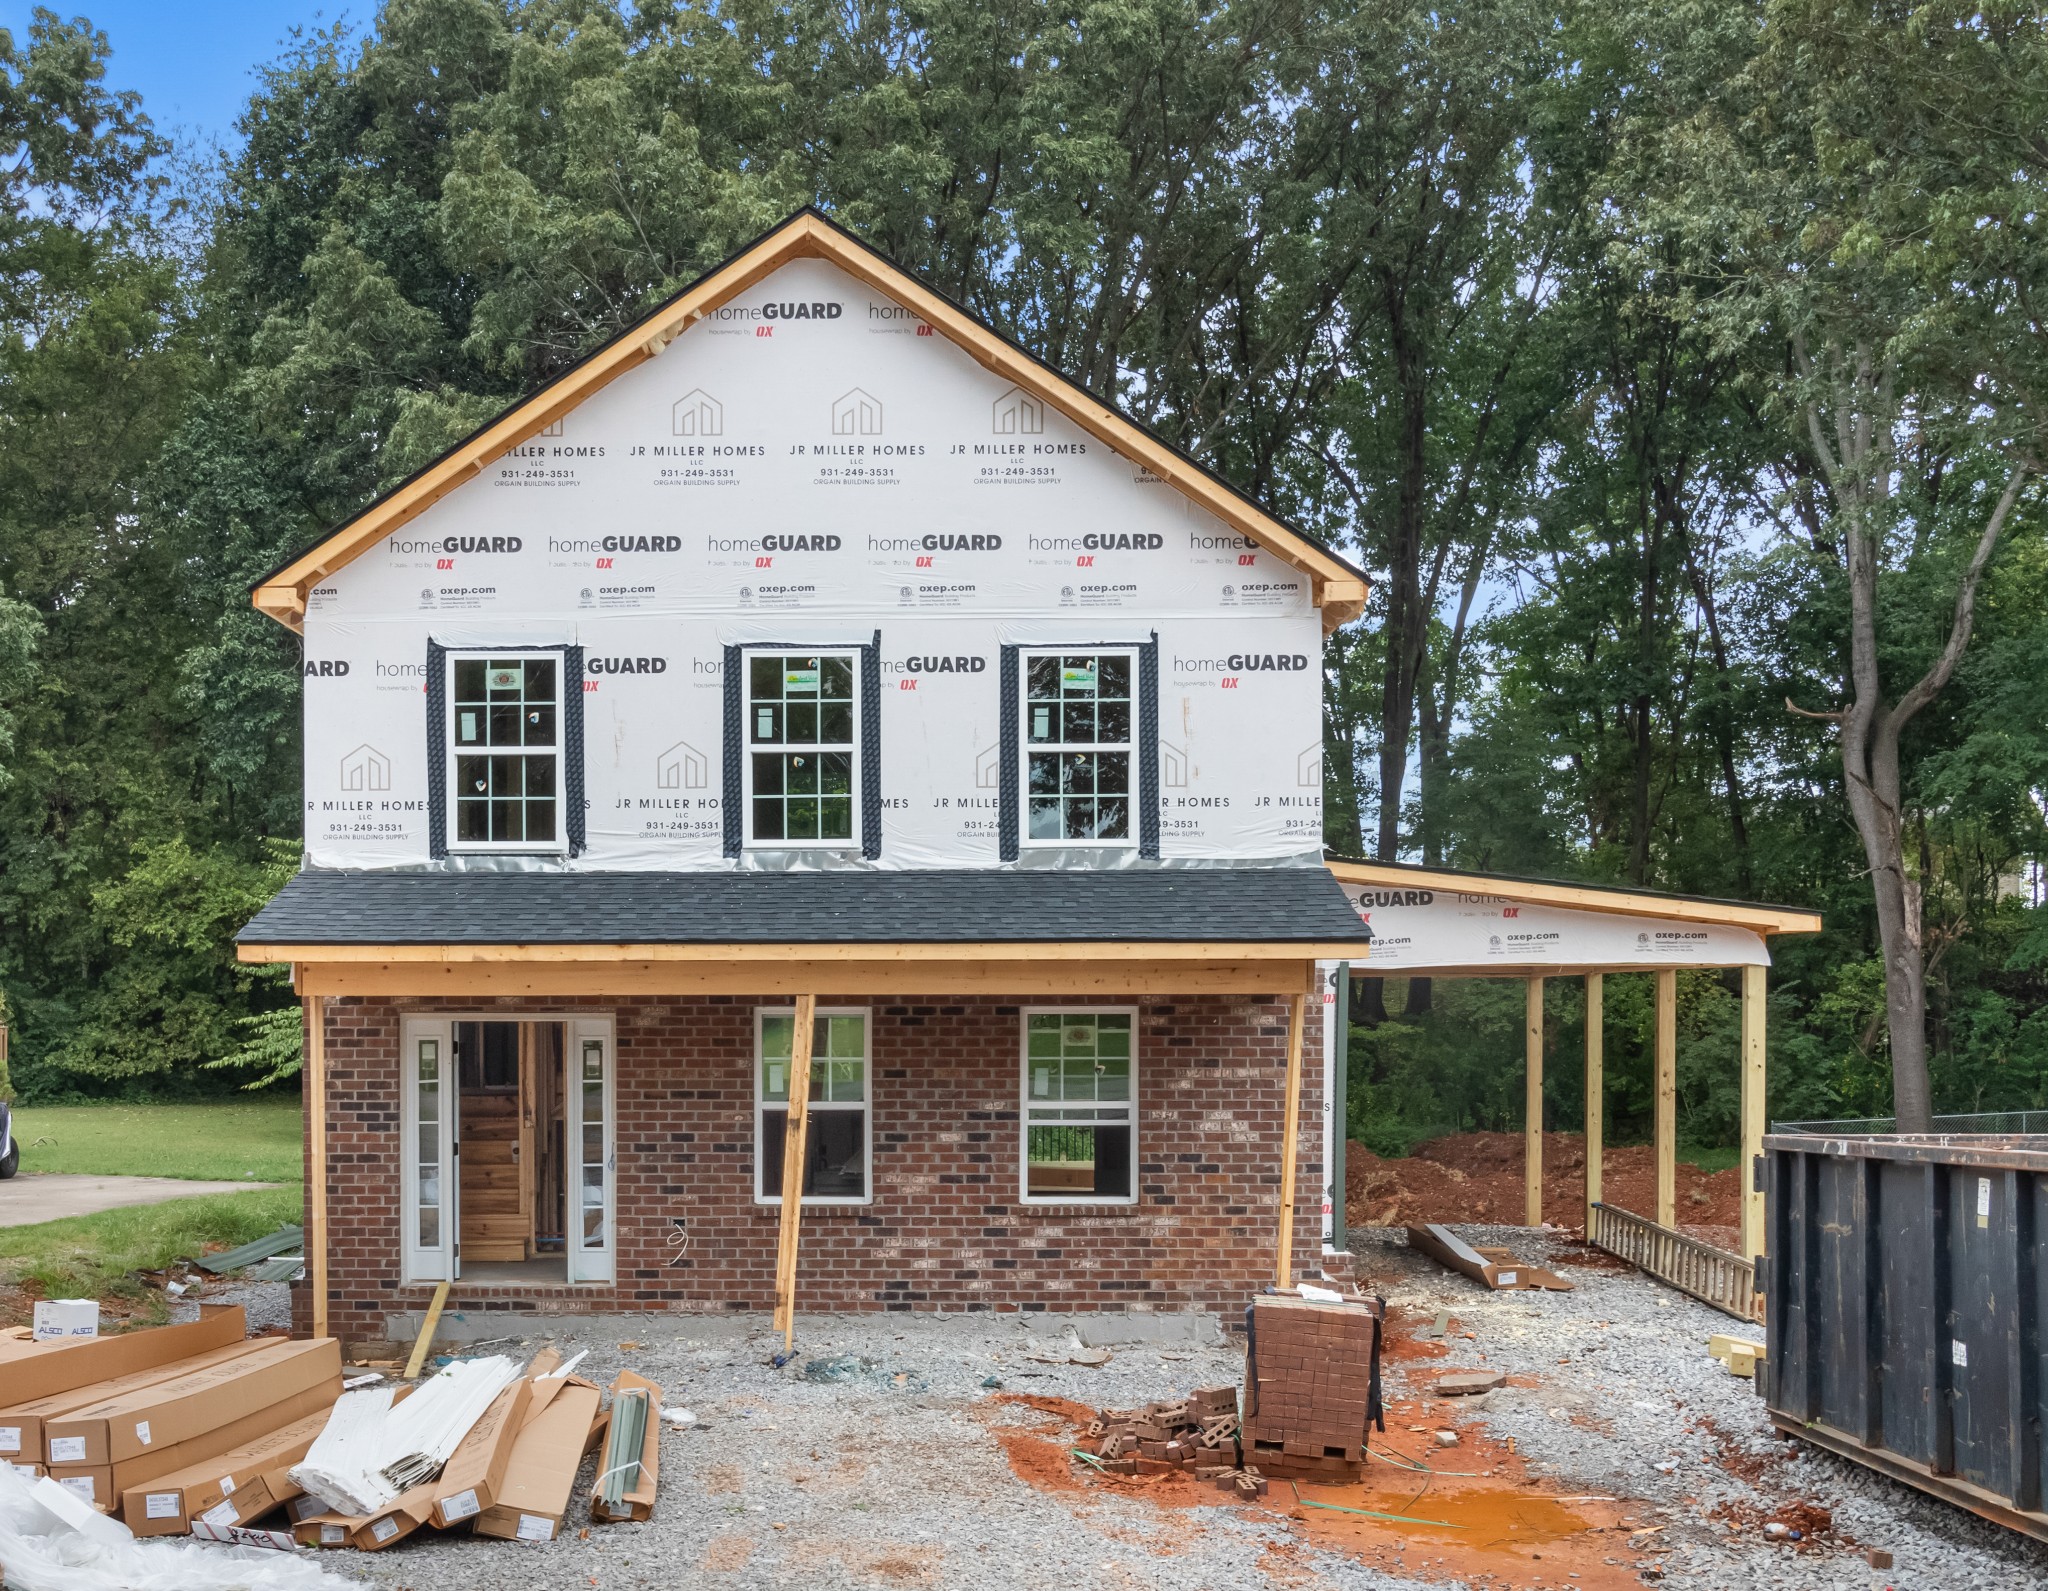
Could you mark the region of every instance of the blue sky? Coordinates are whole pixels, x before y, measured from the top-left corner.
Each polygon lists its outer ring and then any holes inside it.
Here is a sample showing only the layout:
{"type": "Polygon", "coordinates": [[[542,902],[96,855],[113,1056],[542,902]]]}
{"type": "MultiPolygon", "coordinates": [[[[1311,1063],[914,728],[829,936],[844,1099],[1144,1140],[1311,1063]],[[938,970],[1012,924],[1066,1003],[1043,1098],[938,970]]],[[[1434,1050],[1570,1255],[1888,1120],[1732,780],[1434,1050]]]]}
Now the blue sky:
{"type": "MultiPolygon", "coordinates": [[[[374,14],[375,0],[344,5],[332,0],[65,0],[46,0],[47,8],[63,16],[83,15],[108,36],[112,49],[106,80],[113,89],[133,89],[143,94],[144,108],[161,131],[195,131],[227,143],[234,140],[233,122],[254,86],[253,68],[274,58],[292,26],[325,25],[339,18],[365,25],[374,14]]],[[[22,45],[34,5],[23,0],[0,0],[0,21],[22,45]]]]}

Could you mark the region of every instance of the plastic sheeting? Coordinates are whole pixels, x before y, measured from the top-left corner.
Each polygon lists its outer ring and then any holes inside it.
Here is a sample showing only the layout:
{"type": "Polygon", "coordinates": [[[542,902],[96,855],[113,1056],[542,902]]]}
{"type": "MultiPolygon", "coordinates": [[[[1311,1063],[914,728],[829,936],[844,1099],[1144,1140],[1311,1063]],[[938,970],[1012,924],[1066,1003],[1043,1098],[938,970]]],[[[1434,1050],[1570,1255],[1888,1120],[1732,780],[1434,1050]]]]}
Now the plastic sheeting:
{"type": "Polygon", "coordinates": [[[327,1574],[312,1562],[292,1554],[239,1547],[208,1546],[161,1537],[138,1542],[123,1524],[95,1512],[47,1477],[31,1482],[0,1465],[0,1559],[8,1591],[330,1591],[345,1591],[348,1582],[327,1574]]]}
{"type": "Polygon", "coordinates": [[[430,860],[428,756],[446,757],[447,729],[427,724],[427,648],[582,647],[582,759],[589,850],[567,865],[601,868],[723,867],[726,647],[855,648],[880,637],[881,868],[996,864],[999,776],[1023,751],[1001,721],[1001,648],[1135,648],[1156,639],[1160,845],[1164,861],[1299,859],[1320,853],[1322,788],[1321,627],[1307,576],[974,361],[892,302],[820,261],[788,265],[316,585],[305,620],[305,829],[309,862],[329,868],[423,865],[430,860]]]}

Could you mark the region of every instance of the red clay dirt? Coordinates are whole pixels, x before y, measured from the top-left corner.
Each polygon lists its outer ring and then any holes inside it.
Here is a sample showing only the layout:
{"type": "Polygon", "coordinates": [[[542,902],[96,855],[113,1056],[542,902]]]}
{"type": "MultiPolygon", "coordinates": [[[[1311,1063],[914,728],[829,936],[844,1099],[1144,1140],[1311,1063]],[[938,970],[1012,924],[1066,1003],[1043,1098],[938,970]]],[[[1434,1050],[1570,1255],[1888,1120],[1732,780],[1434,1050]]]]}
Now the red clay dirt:
{"type": "MultiPolygon", "coordinates": [[[[1347,1221],[1354,1226],[1481,1223],[1520,1225],[1524,1217],[1523,1139],[1516,1133],[1468,1132],[1420,1143],[1406,1159],[1384,1159],[1354,1140],[1347,1148],[1347,1221]]],[[[1686,1232],[1727,1245],[1739,1223],[1740,1177],[1736,1168],[1711,1173],[1681,1162],[1674,1168],[1678,1223],[1686,1232]]],[[[1583,1226],[1585,1154],[1582,1134],[1545,1133],[1543,1218],[1563,1228],[1583,1226]]],[[[1603,1156],[1603,1201],[1646,1216],[1655,1215],[1655,1166],[1650,1146],[1606,1147],[1603,1156]]]]}
{"type": "MultiPolygon", "coordinates": [[[[1167,1508],[1250,1507],[1286,1518],[1303,1541],[1412,1578],[1521,1586],[1536,1578],[1589,1591],[1641,1591],[1634,1572],[1605,1560],[1635,1557],[1625,1549],[1631,1507],[1622,1500],[1563,1498],[1528,1476],[1523,1460],[1452,1401],[1419,1395],[1388,1404],[1385,1436],[1375,1432],[1361,1482],[1347,1485],[1300,1485],[1274,1479],[1268,1497],[1252,1505],[1181,1472],[1118,1476],[1091,1471],[1069,1457],[1070,1444],[1092,1412],[1065,1400],[1011,1394],[994,1401],[1035,1410],[1043,1418],[1029,1427],[995,1426],[995,1434],[1020,1480],[1051,1493],[1112,1492],[1167,1508]],[[1458,1429],[1458,1447],[1437,1449],[1429,1432],[1458,1429]],[[1403,1516],[1398,1520],[1376,1519],[1347,1509],[1403,1516]]],[[[1260,1568],[1278,1584],[1300,1583],[1301,1566],[1285,1548],[1270,1553],[1260,1568]]],[[[1393,1358],[1426,1358],[1419,1348],[1402,1328],[1391,1327],[1387,1347],[1393,1358]]]]}

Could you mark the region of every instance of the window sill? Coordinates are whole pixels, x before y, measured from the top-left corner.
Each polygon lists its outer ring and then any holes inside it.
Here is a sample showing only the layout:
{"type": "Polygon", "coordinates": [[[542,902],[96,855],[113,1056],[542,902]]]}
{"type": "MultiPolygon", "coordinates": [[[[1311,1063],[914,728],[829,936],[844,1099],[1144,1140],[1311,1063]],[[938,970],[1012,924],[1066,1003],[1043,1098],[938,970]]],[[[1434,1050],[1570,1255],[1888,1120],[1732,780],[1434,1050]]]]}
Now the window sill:
{"type": "Polygon", "coordinates": [[[1130,1218],[1141,1214],[1143,1206],[1136,1202],[1120,1203],[1100,1203],[1086,1202],[1058,1203],[1018,1202],[1013,1205],[1012,1212],[1015,1216],[1064,1219],[1107,1218],[1130,1218]]]}

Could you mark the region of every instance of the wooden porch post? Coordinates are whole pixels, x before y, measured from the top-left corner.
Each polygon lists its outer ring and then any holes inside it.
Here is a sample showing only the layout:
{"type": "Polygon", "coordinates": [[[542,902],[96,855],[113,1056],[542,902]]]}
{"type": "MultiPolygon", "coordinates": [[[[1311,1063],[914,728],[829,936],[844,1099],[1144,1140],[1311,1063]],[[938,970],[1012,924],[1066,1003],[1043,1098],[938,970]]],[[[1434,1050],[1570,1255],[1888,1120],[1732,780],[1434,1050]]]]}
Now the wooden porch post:
{"type": "Polygon", "coordinates": [[[1667,1228],[1675,1226],[1675,1064],[1676,1042],[1676,969],[1660,969],[1655,972],[1654,1142],[1656,1223],[1667,1228]]]}
{"type": "Polygon", "coordinates": [[[312,1291],[312,1335],[317,1338],[329,1335],[329,1235],[327,1215],[327,1122],[324,1041],[324,996],[306,995],[307,1033],[304,1061],[304,1084],[310,1131],[310,1165],[308,1169],[308,1254],[312,1291]]]}
{"type": "Polygon", "coordinates": [[[1590,1242],[1594,1228],[1594,1207],[1602,1198],[1604,1134],[1604,975],[1593,971],[1585,975],[1585,1202],[1585,1237],[1590,1242]]]}
{"type": "Polygon", "coordinates": [[[1295,1216],[1300,1103],[1301,1098],[1306,995],[1298,991],[1290,996],[1287,1048],[1276,1274],[1277,1287],[1284,1291],[1294,1286],[1292,1255],[1295,1216]]]}
{"type": "Polygon", "coordinates": [[[808,1122],[808,1103],[814,1036],[816,996],[804,993],[796,997],[793,1024],[784,1153],[776,1281],[774,1328],[783,1333],[785,1354],[793,1350],[795,1279],[808,1122]]]}
{"type": "Polygon", "coordinates": [[[1742,1060],[1740,1099],[1741,1135],[1741,1249],[1744,1257],[1754,1261],[1762,1254],[1765,1242],[1764,1194],[1756,1188],[1755,1169],[1766,1128],[1766,969],[1758,964],[1742,968],[1742,1060]]]}
{"type": "Polygon", "coordinates": [[[1543,1223],[1542,1181],[1543,1165],[1543,1094],[1544,978],[1536,975],[1525,980],[1525,1226],[1537,1227],[1543,1223]]]}

